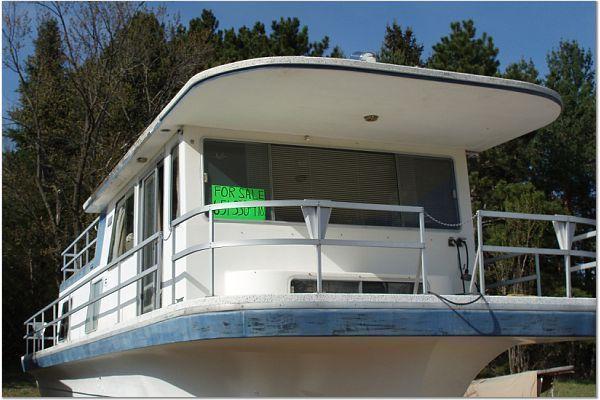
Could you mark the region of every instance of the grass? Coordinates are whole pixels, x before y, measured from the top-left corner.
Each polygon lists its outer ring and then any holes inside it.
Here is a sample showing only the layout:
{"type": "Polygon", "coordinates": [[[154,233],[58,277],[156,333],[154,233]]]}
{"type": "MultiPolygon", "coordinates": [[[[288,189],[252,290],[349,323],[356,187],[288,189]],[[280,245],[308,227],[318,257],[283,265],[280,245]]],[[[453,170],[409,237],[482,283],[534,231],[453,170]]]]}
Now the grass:
{"type": "MultiPolygon", "coordinates": [[[[554,381],[554,397],[585,397],[596,398],[596,385],[594,381],[561,380],[563,379],[554,381]]],[[[548,391],[544,393],[543,392],[542,397],[550,397],[551,392],[548,391]]]]}
{"type": "Polygon", "coordinates": [[[2,379],[2,397],[38,397],[40,396],[35,379],[31,375],[21,372],[10,372],[4,371],[2,379]]]}

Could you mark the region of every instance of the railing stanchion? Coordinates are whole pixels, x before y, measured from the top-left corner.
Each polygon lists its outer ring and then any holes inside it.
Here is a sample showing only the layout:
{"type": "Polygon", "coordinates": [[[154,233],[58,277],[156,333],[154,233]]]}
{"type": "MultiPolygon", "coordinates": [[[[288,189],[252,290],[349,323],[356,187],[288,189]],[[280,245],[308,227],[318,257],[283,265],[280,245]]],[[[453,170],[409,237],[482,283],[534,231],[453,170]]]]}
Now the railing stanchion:
{"type": "Polygon", "coordinates": [[[121,282],[121,262],[117,262],[117,287],[119,287],[117,291],[117,323],[119,323],[121,319],[121,290],[120,288],[121,282]]]}
{"type": "Polygon", "coordinates": [[[176,283],[175,279],[176,271],[175,265],[176,261],[172,259],[176,252],[176,235],[177,225],[171,224],[171,234],[172,238],[171,245],[171,274],[172,290],[171,288],[172,294],[172,304],[175,304],[176,300],[176,293],[175,291],[176,287],[176,283]]]}
{"type": "Polygon", "coordinates": [[[41,319],[40,338],[41,336],[41,349],[44,350],[45,346],[45,330],[44,326],[45,322],[45,312],[42,312],[41,319]]]}
{"type": "Polygon", "coordinates": [[[156,265],[157,265],[157,269],[155,273],[155,309],[161,308],[161,298],[162,276],[162,246],[163,242],[162,237],[162,232],[158,237],[156,244],[156,250],[155,252],[157,260],[156,265]]]}
{"type": "Polygon", "coordinates": [[[483,251],[483,230],[482,217],[479,211],[477,213],[477,228],[478,246],[478,250],[477,254],[479,269],[480,293],[485,295],[485,265],[483,251]]]}
{"type": "Polygon", "coordinates": [[[570,252],[572,245],[572,236],[570,226],[571,222],[565,222],[564,236],[564,243],[567,248],[568,252],[564,257],[565,273],[566,297],[572,297],[571,278],[571,257],[570,252]]]}
{"type": "Polygon", "coordinates": [[[316,209],[316,218],[317,234],[318,244],[316,245],[317,257],[317,293],[322,293],[322,252],[320,240],[321,240],[321,208],[319,204],[316,209]]]}
{"type": "Polygon", "coordinates": [[[420,241],[422,246],[420,250],[421,256],[421,274],[423,282],[423,294],[429,293],[428,283],[427,279],[428,279],[427,273],[425,251],[426,244],[425,233],[425,223],[424,210],[419,211],[419,231],[420,241]]]}
{"type": "Polygon", "coordinates": [[[541,278],[540,265],[539,254],[535,254],[535,260],[536,280],[536,284],[537,296],[540,297],[542,296],[541,287],[541,278]]]}
{"type": "Polygon", "coordinates": [[[85,253],[86,259],[86,266],[89,262],[89,231],[86,231],[85,237],[86,243],[85,253]]]}
{"type": "MultiPolygon", "coordinates": [[[[58,322],[55,322],[53,325],[53,346],[57,345],[56,344],[57,336],[57,326],[58,322]]],[[[53,311],[53,321],[55,321],[57,317],[57,311],[58,305],[52,307],[53,311]]]]}
{"type": "Polygon", "coordinates": [[[211,296],[215,296],[215,273],[214,252],[214,246],[213,248],[215,238],[214,231],[214,217],[212,207],[209,211],[209,231],[210,253],[211,275],[211,296]]]}

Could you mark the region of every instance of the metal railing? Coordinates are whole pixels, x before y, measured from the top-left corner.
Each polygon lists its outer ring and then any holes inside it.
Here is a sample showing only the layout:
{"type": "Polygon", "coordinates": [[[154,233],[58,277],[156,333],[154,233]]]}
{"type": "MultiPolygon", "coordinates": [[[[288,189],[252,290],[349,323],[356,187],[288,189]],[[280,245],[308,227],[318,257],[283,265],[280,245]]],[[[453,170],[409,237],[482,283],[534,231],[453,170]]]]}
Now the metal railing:
{"type": "Polygon", "coordinates": [[[155,273],[155,308],[160,308],[160,303],[162,252],[162,232],[157,232],[103,267],[94,269],[78,283],[72,286],[55,300],[24,322],[26,333],[24,337],[26,344],[26,354],[29,354],[31,346],[33,353],[46,348],[46,342],[50,341],[55,346],[59,340],[59,323],[73,314],[87,307],[116,292],[117,298],[116,310],[118,323],[121,317],[121,306],[120,295],[123,288],[128,286],[151,274],[155,273]],[[69,303],[74,292],[86,285],[91,285],[92,281],[103,273],[117,267],[117,285],[102,293],[98,296],[73,308],[59,316],[59,304],[66,299],[69,303]],[[155,264],[121,283],[121,264],[144,248],[151,245],[155,247],[155,264]],[[45,331],[51,327],[51,334],[45,331]]]}
{"type": "MultiPolygon", "coordinates": [[[[215,260],[214,249],[221,248],[246,246],[301,245],[315,246],[316,252],[317,292],[322,292],[322,246],[345,246],[414,249],[420,249],[420,261],[416,275],[414,289],[416,294],[421,278],[423,294],[429,292],[427,279],[424,207],[338,202],[323,200],[272,200],[270,201],[255,201],[212,204],[197,208],[172,221],[171,226],[174,244],[177,226],[194,217],[203,214],[208,214],[208,237],[210,241],[189,247],[179,252],[175,252],[175,246],[172,247],[172,276],[175,276],[175,262],[191,254],[208,250],[210,255],[211,277],[211,295],[215,296],[215,260]],[[310,239],[251,239],[232,241],[217,241],[215,237],[215,211],[233,209],[245,209],[255,207],[300,207],[302,211],[310,239]],[[414,213],[419,215],[419,241],[413,242],[351,240],[329,239],[325,238],[331,212],[333,208],[342,209],[405,213],[414,213]]],[[[174,281],[173,279],[172,302],[176,302],[174,281]]]]}
{"type": "Polygon", "coordinates": [[[478,245],[470,283],[470,291],[474,293],[476,284],[476,275],[479,279],[479,292],[484,293],[488,289],[536,280],[536,291],[538,296],[542,296],[540,264],[540,255],[548,255],[563,256],[564,260],[566,297],[572,297],[571,274],[573,272],[596,267],[597,252],[573,249],[573,244],[588,239],[596,237],[596,229],[576,235],[574,235],[577,225],[591,226],[596,227],[596,220],[563,215],[549,215],[503,212],[479,210],[477,214],[477,233],[478,245]],[[483,237],[483,218],[512,219],[552,222],[556,235],[559,248],[543,248],[485,245],[483,237]],[[514,258],[523,255],[533,255],[535,259],[535,274],[523,277],[496,282],[486,286],[485,277],[485,266],[499,261],[514,258]],[[586,258],[595,260],[571,266],[572,257],[586,258]],[[488,258],[483,257],[485,253],[495,253],[500,255],[488,258]]]}
{"type": "Polygon", "coordinates": [[[61,269],[63,276],[63,281],[67,280],[67,275],[75,272],[81,269],[94,260],[97,237],[97,232],[99,220],[99,216],[61,253],[63,264],[61,269]],[[93,239],[91,236],[93,233],[93,239]]]}

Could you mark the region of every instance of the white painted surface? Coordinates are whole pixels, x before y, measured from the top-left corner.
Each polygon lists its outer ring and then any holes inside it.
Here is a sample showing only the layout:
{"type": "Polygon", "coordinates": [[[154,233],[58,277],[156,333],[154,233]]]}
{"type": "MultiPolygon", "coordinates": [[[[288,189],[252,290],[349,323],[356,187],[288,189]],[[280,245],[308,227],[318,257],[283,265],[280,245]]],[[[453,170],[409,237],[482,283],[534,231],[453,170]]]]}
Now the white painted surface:
{"type": "Polygon", "coordinates": [[[125,397],[185,397],[189,396],[234,397],[277,396],[281,397],[314,396],[373,397],[377,396],[410,397],[433,396],[456,397],[462,396],[479,371],[492,359],[513,345],[532,342],[524,339],[507,338],[411,337],[395,338],[373,337],[314,337],[310,338],[265,338],[198,341],[151,347],[34,371],[42,396],[64,396],[72,390],[75,396],[95,395],[125,397]]]}

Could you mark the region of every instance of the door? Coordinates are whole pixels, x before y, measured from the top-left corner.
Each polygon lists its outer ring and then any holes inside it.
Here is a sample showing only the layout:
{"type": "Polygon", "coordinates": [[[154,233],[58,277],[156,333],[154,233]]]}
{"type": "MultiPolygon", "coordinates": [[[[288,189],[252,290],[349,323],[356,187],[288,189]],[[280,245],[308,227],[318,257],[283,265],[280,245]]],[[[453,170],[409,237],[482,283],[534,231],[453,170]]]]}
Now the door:
{"type": "MultiPolygon", "coordinates": [[[[162,164],[160,164],[142,181],[141,190],[140,230],[141,234],[140,241],[144,241],[162,229],[162,164]]],[[[157,298],[157,273],[154,272],[141,279],[138,289],[139,299],[138,313],[143,314],[155,309],[160,299],[157,298]]],[[[139,269],[140,273],[159,264],[158,243],[158,239],[148,244],[141,250],[140,265],[139,269]]]]}

